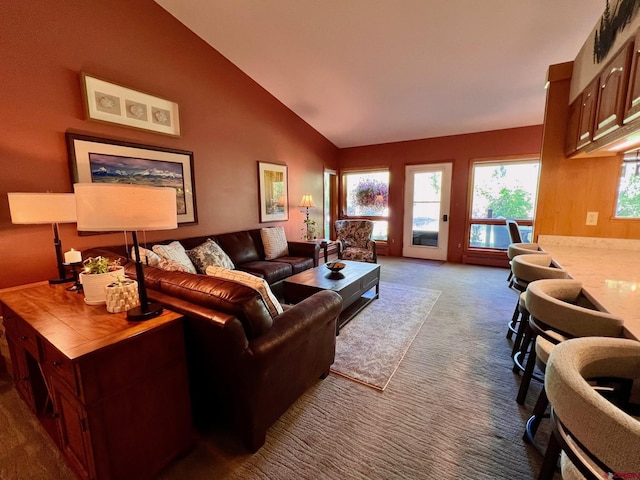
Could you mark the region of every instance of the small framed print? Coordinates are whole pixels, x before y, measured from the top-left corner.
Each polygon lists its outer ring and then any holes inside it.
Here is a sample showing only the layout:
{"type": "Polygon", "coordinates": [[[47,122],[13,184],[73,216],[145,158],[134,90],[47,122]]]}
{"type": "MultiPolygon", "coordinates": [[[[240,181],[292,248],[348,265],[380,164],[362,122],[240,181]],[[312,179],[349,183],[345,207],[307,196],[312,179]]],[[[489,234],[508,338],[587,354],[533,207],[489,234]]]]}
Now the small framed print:
{"type": "Polygon", "coordinates": [[[97,78],[86,73],[82,72],[83,98],[85,106],[85,112],[88,119],[119,124],[128,127],[142,129],[173,136],[180,136],[179,110],[177,103],[97,78]]]}
{"type": "Polygon", "coordinates": [[[288,220],[288,200],[287,169],[286,165],[275,164],[263,162],[258,162],[258,167],[260,223],[269,222],[284,221],[288,220]]]}

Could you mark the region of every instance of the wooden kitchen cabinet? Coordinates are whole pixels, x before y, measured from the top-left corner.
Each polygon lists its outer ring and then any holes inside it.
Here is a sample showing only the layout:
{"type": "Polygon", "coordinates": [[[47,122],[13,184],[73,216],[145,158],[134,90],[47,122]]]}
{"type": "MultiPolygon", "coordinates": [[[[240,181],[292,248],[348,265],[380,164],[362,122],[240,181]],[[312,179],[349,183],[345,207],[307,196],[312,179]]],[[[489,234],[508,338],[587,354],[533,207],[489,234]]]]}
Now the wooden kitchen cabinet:
{"type": "Polygon", "coordinates": [[[65,286],[46,284],[0,292],[0,303],[9,346],[16,389],[60,449],[69,467],[82,479],[142,479],[155,477],[169,462],[189,449],[195,437],[192,424],[182,318],[179,314],[166,310],[158,317],[144,322],[128,322],[125,313],[109,314],[104,306],[87,306],[81,295],[66,291],[65,286]]]}
{"type": "Polygon", "coordinates": [[[631,56],[631,65],[629,71],[629,77],[625,108],[624,123],[628,123],[640,117],[640,32],[636,34],[633,42],[631,56]]]}
{"type": "Polygon", "coordinates": [[[593,141],[593,131],[599,83],[599,77],[596,77],[585,89],[579,97],[580,99],[580,108],[578,124],[578,136],[576,148],[579,149],[584,147],[593,141]]]}
{"type": "Polygon", "coordinates": [[[577,149],[580,121],[580,117],[582,102],[582,98],[580,95],[569,107],[569,111],[567,129],[565,137],[565,147],[564,149],[566,157],[572,155],[577,149]]]}
{"type": "Polygon", "coordinates": [[[626,98],[633,43],[627,43],[603,69],[599,76],[599,82],[597,100],[597,104],[593,134],[593,141],[601,138],[622,126],[625,107],[625,100],[626,98]]]}

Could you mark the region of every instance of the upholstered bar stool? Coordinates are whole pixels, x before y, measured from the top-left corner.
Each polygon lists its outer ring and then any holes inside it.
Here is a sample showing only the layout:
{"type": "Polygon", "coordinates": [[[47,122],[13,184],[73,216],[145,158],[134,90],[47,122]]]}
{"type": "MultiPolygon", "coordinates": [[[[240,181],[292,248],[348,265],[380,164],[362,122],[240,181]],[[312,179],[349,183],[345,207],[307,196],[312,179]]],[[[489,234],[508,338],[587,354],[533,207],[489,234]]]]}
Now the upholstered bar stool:
{"type": "MultiPolygon", "coordinates": [[[[523,405],[530,384],[539,354],[540,354],[538,366],[545,370],[544,360],[549,356],[555,345],[570,338],[595,336],[610,337],[620,337],[623,333],[623,319],[605,312],[596,310],[584,294],[581,282],[568,279],[560,280],[549,279],[531,282],[527,287],[525,303],[530,315],[522,342],[521,350],[517,353],[521,355],[529,342],[535,342],[535,347],[529,352],[516,401],[523,405]]],[[[533,415],[541,413],[537,404],[533,415]]]]}
{"type": "MultiPolygon", "coordinates": [[[[568,278],[568,274],[565,270],[551,266],[552,260],[551,256],[543,252],[536,254],[524,254],[515,256],[512,262],[512,272],[514,273],[513,284],[514,288],[521,293],[520,295],[510,322],[509,323],[506,337],[510,339],[513,333],[516,333],[512,349],[512,357],[514,357],[521,347],[521,342],[528,317],[524,293],[527,287],[530,282],[542,279],[564,279],[568,278]]],[[[519,372],[522,368],[521,364],[517,363],[513,373],[519,372]]]]}
{"type": "Polygon", "coordinates": [[[576,479],[630,478],[640,473],[640,419],[637,405],[630,403],[629,393],[632,389],[632,384],[640,382],[640,343],[634,340],[591,337],[569,340],[555,347],[549,359],[545,381],[545,386],[552,409],[554,431],[547,448],[544,461],[538,479],[545,480],[553,478],[558,456],[562,450],[561,467],[563,480],[576,479]],[[593,384],[604,380],[621,387],[611,389],[605,397],[593,384]]]}
{"type": "MultiPolygon", "coordinates": [[[[527,254],[546,253],[542,251],[537,243],[512,242],[507,249],[507,255],[509,259],[510,268],[512,267],[512,262],[515,257],[519,255],[527,254]]],[[[509,287],[513,287],[513,272],[511,268],[507,280],[509,283],[509,287]]]]}

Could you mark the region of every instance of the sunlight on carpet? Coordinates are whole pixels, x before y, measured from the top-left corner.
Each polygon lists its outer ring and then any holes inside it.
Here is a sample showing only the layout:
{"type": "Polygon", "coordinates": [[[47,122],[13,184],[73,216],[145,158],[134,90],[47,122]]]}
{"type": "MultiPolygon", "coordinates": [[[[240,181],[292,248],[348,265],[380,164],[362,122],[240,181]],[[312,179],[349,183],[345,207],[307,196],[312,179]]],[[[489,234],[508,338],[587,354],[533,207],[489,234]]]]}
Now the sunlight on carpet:
{"type": "Polygon", "coordinates": [[[369,305],[341,330],[336,340],[336,351],[335,360],[330,372],[381,391],[385,389],[433,307],[441,292],[427,289],[392,283],[380,283],[380,297],[369,305]]]}

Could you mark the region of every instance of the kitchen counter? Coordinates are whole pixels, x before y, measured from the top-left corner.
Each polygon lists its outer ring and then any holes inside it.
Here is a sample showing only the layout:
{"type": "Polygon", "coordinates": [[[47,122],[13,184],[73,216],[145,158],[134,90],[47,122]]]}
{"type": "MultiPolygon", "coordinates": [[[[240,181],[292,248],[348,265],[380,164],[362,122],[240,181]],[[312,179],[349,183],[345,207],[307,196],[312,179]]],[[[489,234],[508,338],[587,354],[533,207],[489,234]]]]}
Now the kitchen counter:
{"type": "Polygon", "coordinates": [[[588,297],[601,309],[624,319],[625,335],[630,338],[640,340],[640,247],[640,241],[623,241],[622,243],[610,242],[616,239],[605,239],[601,245],[597,241],[585,242],[579,237],[562,237],[540,236],[538,242],[541,248],[552,256],[554,263],[568,271],[572,278],[581,282],[588,297]]]}

